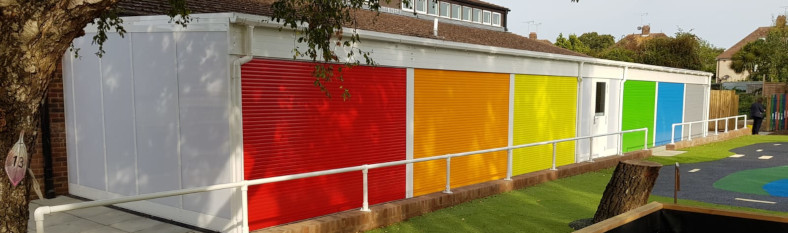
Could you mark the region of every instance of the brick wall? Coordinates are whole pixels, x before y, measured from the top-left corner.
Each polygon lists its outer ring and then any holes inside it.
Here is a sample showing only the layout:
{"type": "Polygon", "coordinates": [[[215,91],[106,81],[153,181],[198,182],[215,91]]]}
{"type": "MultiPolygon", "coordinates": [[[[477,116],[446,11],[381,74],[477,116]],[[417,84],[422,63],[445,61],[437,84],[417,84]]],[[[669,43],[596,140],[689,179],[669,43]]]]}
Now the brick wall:
{"type": "MultiPolygon", "coordinates": [[[[50,120],[50,140],[52,157],[53,177],[55,193],[58,195],[68,194],[68,180],[67,159],[66,144],[65,123],[64,102],[62,72],[62,65],[58,64],[53,79],[50,84],[47,96],[49,103],[48,107],[50,120]]],[[[30,166],[33,171],[43,193],[45,193],[44,182],[44,164],[42,144],[42,134],[39,128],[35,147],[30,166]]],[[[33,199],[37,199],[36,193],[31,192],[33,199]]]]}

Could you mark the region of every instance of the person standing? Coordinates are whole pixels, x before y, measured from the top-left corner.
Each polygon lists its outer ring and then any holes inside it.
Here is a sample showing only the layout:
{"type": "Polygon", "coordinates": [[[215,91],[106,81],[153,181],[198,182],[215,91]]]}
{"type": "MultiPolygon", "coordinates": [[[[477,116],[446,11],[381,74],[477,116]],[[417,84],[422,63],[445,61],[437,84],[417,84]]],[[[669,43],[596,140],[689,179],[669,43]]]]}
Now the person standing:
{"type": "Polygon", "coordinates": [[[755,102],[751,105],[750,110],[750,115],[752,118],[754,122],[752,128],[752,133],[753,135],[757,135],[761,126],[764,117],[765,111],[765,109],[762,103],[763,101],[763,97],[758,97],[757,102],[755,102]]]}

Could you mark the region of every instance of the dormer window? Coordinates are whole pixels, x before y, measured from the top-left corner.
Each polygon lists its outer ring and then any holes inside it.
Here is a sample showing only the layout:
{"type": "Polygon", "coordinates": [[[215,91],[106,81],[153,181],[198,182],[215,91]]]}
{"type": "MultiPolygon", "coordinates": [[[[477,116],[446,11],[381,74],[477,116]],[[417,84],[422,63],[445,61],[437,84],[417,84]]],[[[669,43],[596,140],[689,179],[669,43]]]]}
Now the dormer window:
{"type": "Polygon", "coordinates": [[[492,13],[492,25],[495,26],[501,26],[501,14],[499,13],[492,13]]]}
{"type": "Polygon", "coordinates": [[[456,4],[452,4],[452,13],[451,18],[459,20],[461,16],[461,6],[456,4]]]}
{"type": "Polygon", "coordinates": [[[504,25],[503,13],[498,12],[498,10],[490,8],[476,8],[469,6],[442,1],[430,0],[410,0],[409,4],[405,4],[405,1],[401,1],[401,5],[402,11],[418,13],[456,20],[500,27],[504,25]]]}
{"type": "Polygon", "coordinates": [[[408,11],[412,12],[413,11],[413,7],[414,3],[415,2],[411,1],[408,3],[407,3],[404,1],[402,1],[402,10],[404,11],[408,11]]]}
{"type": "Polygon", "coordinates": [[[427,12],[430,15],[438,15],[438,4],[436,1],[432,0],[427,0],[428,3],[427,12]]]}
{"type": "Polygon", "coordinates": [[[446,17],[446,18],[450,17],[450,4],[445,2],[440,2],[439,15],[442,17],[446,17]]]}
{"type": "Polygon", "coordinates": [[[421,13],[426,13],[427,4],[426,4],[428,0],[415,0],[415,8],[416,12],[421,13]]]}

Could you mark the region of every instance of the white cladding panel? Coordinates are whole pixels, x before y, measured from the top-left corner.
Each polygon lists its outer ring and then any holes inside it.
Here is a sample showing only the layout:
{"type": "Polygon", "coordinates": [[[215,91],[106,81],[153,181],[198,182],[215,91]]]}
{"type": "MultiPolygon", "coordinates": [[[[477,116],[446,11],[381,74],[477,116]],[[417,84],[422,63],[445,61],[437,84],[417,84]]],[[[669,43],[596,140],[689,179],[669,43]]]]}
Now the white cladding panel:
{"type": "MultiPolygon", "coordinates": [[[[231,169],[233,160],[229,159],[230,147],[229,112],[229,84],[227,64],[227,49],[226,34],[221,32],[213,33],[176,33],[178,63],[177,65],[179,85],[180,128],[182,188],[196,187],[233,182],[231,169]]],[[[183,208],[189,210],[230,218],[230,208],[229,204],[230,190],[222,190],[217,192],[187,195],[183,197],[183,208]]]]}
{"type": "Polygon", "coordinates": [[[585,63],[583,66],[582,77],[587,78],[600,78],[619,79],[623,79],[623,67],[617,67],[585,63]]]}
{"type": "Polygon", "coordinates": [[[676,73],[672,73],[660,71],[646,70],[634,68],[629,68],[627,75],[627,79],[632,80],[650,81],[659,82],[681,83],[692,84],[708,84],[709,80],[709,76],[702,76],[686,74],[676,73]]]}
{"type": "MultiPolygon", "coordinates": [[[[140,193],[149,193],[172,190],[177,190],[180,186],[179,129],[178,84],[176,69],[176,47],[173,33],[136,33],[131,35],[133,51],[132,56],[133,62],[136,120],[136,135],[138,155],[138,184],[140,193]]],[[[170,197],[153,200],[158,203],[177,207],[181,206],[181,197],[170,197]]]]}
{"type": "MultiPolygon", "coordinates": [[[[466,71],[501,73],[530,74],[537,75],[566,76],[578,76],[578,63],[574,62],[542,59],[494,53],[497,48],[489,47],[493,53],[472,51],[452,48],[440,48],[430,45],[420,45],[390,42],[371,39],[365,39],[358,46],[364,51],[372,51],[371,57],[380,65],[385,66],[466,71]]],[[[293,58],[293,49],[295,45],[305,49],[305,45],[296,43],[292,33],[281,32],[274,28],[260,27],[254,29],[254,40],[252,53],[257,56],[280,58],[293,58]]],[[[245,32],[238,26],[234,26],[232,37],[243,38],[237,34],[245,32]]],[[[345,59],[345,52],[337,51],[341,59],[345,59]]],[[[442,41],[448,45],[457,45],[457,43],[442,41]]]]}
{"type": "MultiPolygon", "coordinates": [[[[134,119],[134,108],[132,108],[134,99],[130,46],[130,40],[124,40],[116,34],[110,34],[109,39],[103,46],[108,55],[101,58],[101,70],[105,126],[106,154],[107,162],[106,166],[108,187],[108,192],[126,195],[133,195],[137,193],[136,172],[136,155],[134,119]]],[[[84,56],[95,57],[92,53],[84,56]]]]}
{"type": "MultiPolygon", "coordinates": [[[[233,182],[233,161],[230,156],[230,98],[227,33],[221,31],[185,32],[132,32],[121,38],[115,34],[110,34],[110,39],[104,46],[107,52],[101,59],[92,54],[98,48],[90,44],[92,34],[75,40],[75,46],[83,52],[80,59],[72,58],[74,53],[66,53],[64,60],[64,75],[69,175],[70,193],[93,199],[100,199],[227,183],[233,182]]],[[[124,206],[134,210],[214,230],[224,231],[233,228],[231,206],[231,190],[165,198],[124,206]]]]}
{"type": "MultiPolygon", "coordinates": [[[[621,82],[620,80],[610,80],[608,84],[608,95],[607,110],[608,132],[616,132],[620,131],[619,124],[621,115],[619,111],[620,110],[621,98],[620,94],[621,82]]],[[[616,149],[616,152],[618,152],[619,144],[619,140],[618,136],[608,136],[607,139],[607,146],[608,150],[616,149]]]]}
{"type": "MultiPolygon", "coordinates": [[[[77,145],[76,150],[77,160],[76,162],[78,170],[69,173],[78,175],[80,185],[102,190],[106,190],[105,174],[104,131],[102,122],[101,85],[100,67],[99,60],[96,56],[91,54],[73,60],[74,88],[76,88],[73,93],[74,107],[74,111],[78,116],[75,120],[74,133],[77,145]]],[[[90,45],[91,39],[74,40],[75,46],[85,46],[90,45]]]]}

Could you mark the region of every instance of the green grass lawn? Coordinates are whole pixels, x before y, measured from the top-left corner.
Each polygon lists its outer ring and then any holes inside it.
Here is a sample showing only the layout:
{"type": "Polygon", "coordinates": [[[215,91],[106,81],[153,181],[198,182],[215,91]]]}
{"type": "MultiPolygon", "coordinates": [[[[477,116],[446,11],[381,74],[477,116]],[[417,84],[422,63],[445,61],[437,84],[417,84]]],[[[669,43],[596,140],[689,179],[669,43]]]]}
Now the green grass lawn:
{"type": "MultiPolygon", "coordinates": [[[[568,225],[572,221],[588,218],[592,218],[604,190],[613,172],[612,168],[541,184],[523,189],[476,200],[411,219],[407,221],[368,232],[546,232],[573,232],[568,225]]],[[[653,158],[649,159],[665,164],[702,162],[724,158],[732,154],[727,150],[756,143],[769,142],[788,141],[788,136],[746,136],[724,142],[687,149],[687,153],[671,158],[653,158]]],[[[726,209],[741,210],[772,214],[786,214],[779,212],[712,204],[686,200],[679,200],[680,204],[726,209]]],[[[651,196],[650,201],[672,203],[672,197],[651,196]]]]}

